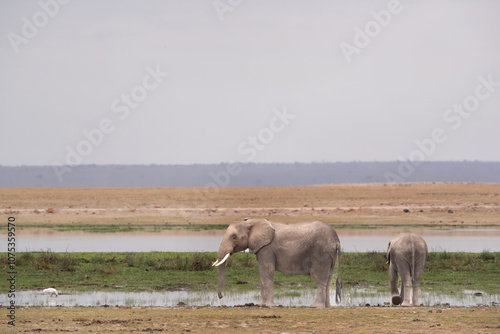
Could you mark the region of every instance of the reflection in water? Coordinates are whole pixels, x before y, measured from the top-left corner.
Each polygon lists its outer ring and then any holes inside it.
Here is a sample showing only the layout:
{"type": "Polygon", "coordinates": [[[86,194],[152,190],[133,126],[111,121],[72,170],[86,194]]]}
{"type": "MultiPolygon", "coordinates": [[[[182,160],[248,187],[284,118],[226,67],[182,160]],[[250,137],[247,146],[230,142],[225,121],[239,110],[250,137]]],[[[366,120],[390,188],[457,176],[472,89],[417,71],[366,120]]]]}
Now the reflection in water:
{"type": "MultiPolygon", "coordinates": [[[[241,293],[226,293],[220,301],[215,291],[192,292],[188,291],[140,292],[102,292],[98,291],[81,293],[63,292],[57,297],[51,297],[43,294],[39,291],[23,291],[16,293],[16,305],[23,306],[101,306],[105,305],[116,306],[149,306],[164,307],[187,306],[228,306],[243,305],[249,303],[259,304],[261,300],[260,292],[256,291],[241,293]]],[[[469,290],[458,291],[452,294],[445,294],[422,290],[418,300],[425,306],[445,305],[456,306],[500,305],[500,294],[490,294],[469,290]]],[[[389,289],[382,291],[364,288],[343,288],[343,299],[339,306],[364,306],[368,304],[372,306],[389,306],[390,298],[389,289]]],[[[275,303],[282,306],[293,307],[309,306],[314,300],[316,293],[316,289],[307,289],[303,288],[284,292],[280,291],[275,291],[275,303]]],[[[9,301],[6,294],[1,294],[0,299],[0,305],[5,306],[9,301]]],[[[334,307],[335,296],[333,291],[331,300],[334,307]]]]}
{"type": "MultiPolygon", "coordinates": [[[[54,252],[135,252],[162,251],[185,252],[217,251],[225,231],[208,231],[200,232],[178,231],[143,232],[103,233],[69,232],[58,232],[36,229],[26,229],[19,232],[17,250],[22,251],[31,251],[50,250],[54,252]]],[[[351,252],[386,251],[388,242],[401,232],[412,231],[422,236],[427,242],[429,251],[470,252],[481,252],[485,250],[496,252],[500,251],[500,229],[463,229],[441,230],[409,228],[381,228],[379,229],[337,229],[342,245],[343,251],[351,252]]]]}

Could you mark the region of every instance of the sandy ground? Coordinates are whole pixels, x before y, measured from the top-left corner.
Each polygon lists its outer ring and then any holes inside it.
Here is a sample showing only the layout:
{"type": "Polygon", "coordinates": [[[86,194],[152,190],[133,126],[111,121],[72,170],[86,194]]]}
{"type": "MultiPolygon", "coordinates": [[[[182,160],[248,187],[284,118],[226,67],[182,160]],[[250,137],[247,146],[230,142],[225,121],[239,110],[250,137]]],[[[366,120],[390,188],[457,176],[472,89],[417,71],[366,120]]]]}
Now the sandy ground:
{"type": "Polygon", "coordinates": [[[402,184],[350,184],[300,187],[252,188],[32,188],[0,189],[0,204],[5,215],[13,216],[25,225],[56,224],[76,225],[81,224],[142,225],[227,224],[244,217],[272,217],[276,221],[291,223],[309,219],[318,219],[332,224],[367,225],[500,225],[500,184],[438,183],[406,183],[402,184]]]}
{"type": "MultiPolygon", "coordinates": [[[[108,307],[86,308],[77,307],[67,308],[34,307],[17,309],[17,322],[15,330],[19,332],[77,332],[90,333],[127,332],[222,333],[359,333],[427,333],[434,332],[446,334],[450,333],[500,333],[500,308],[426,308],[376,307],[319,309],[303,308],[273,308],[245,307],[223,308],[206,307],[192,308],[152,308],[108,307]]],[[[5,328],[5,323],[0,326],[5,328]]]]}

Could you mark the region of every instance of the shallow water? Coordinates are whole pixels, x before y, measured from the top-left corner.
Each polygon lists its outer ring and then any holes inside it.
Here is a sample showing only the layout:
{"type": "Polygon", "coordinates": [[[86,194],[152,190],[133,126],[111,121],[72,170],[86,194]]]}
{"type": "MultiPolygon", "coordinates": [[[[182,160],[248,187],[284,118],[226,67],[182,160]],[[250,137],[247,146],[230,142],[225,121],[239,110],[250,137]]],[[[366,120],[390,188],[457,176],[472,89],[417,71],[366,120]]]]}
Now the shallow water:
{"type": "MultiPolygon", "coordinates": [[[[261,300],[260,293],[258,290],[244,293],[224,293],[224,299],[218,299],[216,291],[193,292],[187,291],[141,292],[104,292],[98,291],[81,293],[62,291],[58,297],[52,297],[43,294],[39,291],[24,291],[16,293],[16,305],[21,306],[101,306],[105,305],[116,306],[150,306],[163,307],[186,306],[228,306],[243,305],[249,303],[259,304],[261,300]]],[[[466,290],[460,291],[453,294],[445,294],[423,290],[420,294],[419,302],[425,306],[445,305],[466,307],[482,305],[493,306],[500,306],[500,294],[488,294],[480,291],[466,290]]],[[[363,288],[344,288],[342,302],[337,306],[364,306],[368,304],[372,306],[389,306],[390,298],[389,288],[385,291],[379,291],[363,288]]],[[[314,300],[317,290],[302,288],[285,292],[275,291],[275,304],[289,307],[309,306],[314,300]]],[[[6,294],[1,294],[0,299],[0,304],[5,307],[9,301],[6,294]]],[[[332,289],[331,299],[332,305],[335,306],[335,293],[332,289]]]]}
{"type": "MultiPolygon", "coordinates": [[[[60,232],[43,229],[27,229],[19,231],[16,238],[18,251],[31,251],[50,250],[54,252],[135,252],[163,251],[186,252],[217,251],[225,231],[202,231],[198,232],[186,231],[136,232],[100,233],[76,232],[60,232]]],[[[486,251],[496,252],[500,251],[500,229],[458,229],[442,230],[411,228],[381,228],[379,229],[337,229],[343,251],[351,252],[386,251],[388,242],[399,233],[407,231],[412,231],[422,236],[427,242],[429,251],[472,252],[479,252],[486,251]]]]}

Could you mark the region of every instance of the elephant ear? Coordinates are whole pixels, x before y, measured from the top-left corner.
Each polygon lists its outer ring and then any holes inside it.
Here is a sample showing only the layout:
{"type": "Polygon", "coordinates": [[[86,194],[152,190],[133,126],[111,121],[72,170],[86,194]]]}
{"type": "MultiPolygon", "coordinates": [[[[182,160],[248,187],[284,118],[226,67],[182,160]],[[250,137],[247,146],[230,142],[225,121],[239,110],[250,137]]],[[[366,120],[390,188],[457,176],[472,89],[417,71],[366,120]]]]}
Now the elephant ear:
{"type": "Polygon", "coordinates": [[[263,247],[271,243],[274,238],[275,230],[274,228],[268,220],[264,219],[265,220],[251,220],[247,221],[249,224],[249,235],[248,246],[249,250],[252,254],[256,253],[263,247]]]}
{"type": "Polygon", "coordinates": [[[387,260],[386,264],[388,264],[389,266],[390,262],[390,255],[391,243],[390,241],[388,245],[387,256],[387,260]]]}

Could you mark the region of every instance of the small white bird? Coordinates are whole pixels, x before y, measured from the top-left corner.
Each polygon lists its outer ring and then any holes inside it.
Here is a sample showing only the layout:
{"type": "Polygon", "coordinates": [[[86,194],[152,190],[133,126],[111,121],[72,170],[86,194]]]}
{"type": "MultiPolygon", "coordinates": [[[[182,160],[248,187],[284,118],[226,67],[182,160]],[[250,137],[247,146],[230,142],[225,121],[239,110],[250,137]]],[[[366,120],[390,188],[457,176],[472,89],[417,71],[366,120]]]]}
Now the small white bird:
{"type": "Polygon", "coordinates": [[[46,288],[48,289],[44,289],[43,292],[45,294],[49,294],[51,298],[52,297],[55,295],[56,298],[58,295],[58,293],[56,289],[54,288],[46,288]]]}

